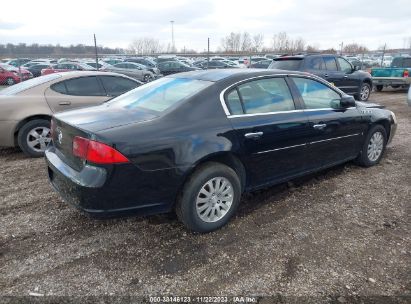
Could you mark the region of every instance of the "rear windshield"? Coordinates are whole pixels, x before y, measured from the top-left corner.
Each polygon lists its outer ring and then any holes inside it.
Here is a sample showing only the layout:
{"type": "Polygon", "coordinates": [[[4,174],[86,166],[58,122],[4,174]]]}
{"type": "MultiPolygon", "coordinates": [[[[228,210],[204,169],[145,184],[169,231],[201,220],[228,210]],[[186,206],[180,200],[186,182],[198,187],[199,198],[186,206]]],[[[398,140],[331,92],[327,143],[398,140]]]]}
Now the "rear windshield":
{"type": "Polygon", "coordinates": [[[301,65],[302,59],[300,58],[288,58],[286,59],[274,59],[272,63],[270,64],[269,68],[272,69],[291,70],[299,70],[301,65]]]}
{"type": "Polygon", "coordinates": [[[21,82],[17,84],[11,86],[5,89],[0,91],[0,95],[13,95],[21,92],[31,88],[45,83],[59,78],[61,77],[61,75],[55,74],[51,74],[43,76],[42,76],[21,82]]]}
{"type": "Polygon", "coordinates": [[[403,68],[410,67],[411,67],[411,58],[406,58],[396,57],[398,58],[394,58],[391,64],[392,67],[396,67],[400,68],[405,67],[403,68]]]}
{"type": "Polygon", "coordinates": [[[109,106],[122,107],[128,109],[142,108],[158,112],[164,111],[181,101],[197,93],[212,84],[212,82],[193,79],[179,78],[171,78],[165,77],[141,86],[131,91],[111,100],[108,104],[109,106]]]}

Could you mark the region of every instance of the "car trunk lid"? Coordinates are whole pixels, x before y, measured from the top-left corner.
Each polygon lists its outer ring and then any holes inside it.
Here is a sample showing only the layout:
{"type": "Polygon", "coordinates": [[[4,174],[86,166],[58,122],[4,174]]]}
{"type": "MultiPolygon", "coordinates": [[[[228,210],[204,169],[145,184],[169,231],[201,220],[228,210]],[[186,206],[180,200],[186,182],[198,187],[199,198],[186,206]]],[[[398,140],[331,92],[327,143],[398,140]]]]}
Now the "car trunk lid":
{"type": "MultiPolygon", "coordinates": [[[[99,131],[122,126],[128,124],[141,122],[154,119],[158,116],[145,110],[140,109],[128,110],[121,108],[111,108],[109,112],[104,105],[93,107],[70,111],[57,114],[53,117],[52,128],[52,139],[57,153],[62,160],[75,170],[80,171],[84,165],[84,160],[73,155],[73,141],[76,136],[84,137],[85,138],[95,140],[99,131]]],[[[106,142],[104,143],[111,146],[113,143],[106,142]]]]}

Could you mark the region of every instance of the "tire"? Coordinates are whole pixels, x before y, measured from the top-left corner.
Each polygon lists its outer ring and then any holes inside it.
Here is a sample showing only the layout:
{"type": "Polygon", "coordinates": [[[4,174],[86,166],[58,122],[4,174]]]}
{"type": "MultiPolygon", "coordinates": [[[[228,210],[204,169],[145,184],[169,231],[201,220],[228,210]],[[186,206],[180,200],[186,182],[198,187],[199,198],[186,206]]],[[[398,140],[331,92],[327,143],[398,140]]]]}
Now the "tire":
{"type": "Polygon", "coordinates": [[[361,101],[366,101],[368,100],[371,93],[371,87],[368,83],[364,82],[361,86],[358,94],[355,95],[355,99],[361,101]]]}
{"type": "Polygon", "coordinates": [[[9,77],[8,77],[5,82],[7,85],[11,85],[10,86],[15,84],[15,82],[13,78],[9,77]]]}
{"type": "Polygon", "coordinates": [[[383,90],[383,85],[377,85],[376,88],[377,91],[380,92],[383,90]]]}
{"type": "Polygon", "coordinates": [[[357,164],[366,167],[370,167],[375,165],[379,163],[384,153],[387,141],[387,133],[385,129],[382,125],[374,125],[369,131],[367,135],[361,151],[359,155],[356,160],[357,164]],[[378,153],[374,155],[371,153],[372,149],[370,146],[374,142],[377,146],[382,145],[377,149],[378,153]],[[381,141],[378,140],[380,137],[381,141]],[[377,135],[380,134],[380,136],[377,135]]]}
{"type": "Polygon", "coordinates": [[[27,156],[32,157],[43,157],[45,149],[51,140],[50,131],[50,121],[43,119],[36,119],[28,122],[21,127],[18,133],[17,140],[18,144],[21,149],[27,156]]]}
{"type": "Polygon", "coordinates": [[[176,204],[176,213],[179,219],[185,226],[188,229],[195,232],[205,233],[213,231],[220,228],[226,224],[234,214],[239,205],[241,194],[241,185],[239,177],[234,170],[227,166],[216,162],[209,162],[199,167],[189,178],[185,184],[176,204]],[[214,192],[210,187],[210,183],[215,188],[214,192]]]}
{"type": "Polygon", "coordinates": [[[144,75],[143,80],[145,82],[149,82],[153,80],[153,77],[151,75],[147,74],[148,75],[144,75]]]}

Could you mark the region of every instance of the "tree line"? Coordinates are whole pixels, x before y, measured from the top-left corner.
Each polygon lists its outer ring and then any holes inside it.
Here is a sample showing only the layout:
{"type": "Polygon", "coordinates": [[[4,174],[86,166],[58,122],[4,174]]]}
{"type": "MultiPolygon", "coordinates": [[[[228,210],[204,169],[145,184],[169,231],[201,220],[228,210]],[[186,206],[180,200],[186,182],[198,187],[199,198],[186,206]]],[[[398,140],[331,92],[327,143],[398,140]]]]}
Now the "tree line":
{"type": "MultiPolygon", "coordinates": [[[[91,55],[95,53],[95,47],[81,44],[67,46],[53,45],[52,44],[42,45],[35,43],[31,44],[27,44],[23,43],[15,44],[7,43],[9,44],[0,44],[0,56],[5,57],[17,57],[21,55],[26,56],[52,56],[61,57],[67,55],[91,55]]],[[[98,46],[97,50],[99,54],[121,54],[125,53],[125,50],[120,48],[113,48],[98,46]]]]}

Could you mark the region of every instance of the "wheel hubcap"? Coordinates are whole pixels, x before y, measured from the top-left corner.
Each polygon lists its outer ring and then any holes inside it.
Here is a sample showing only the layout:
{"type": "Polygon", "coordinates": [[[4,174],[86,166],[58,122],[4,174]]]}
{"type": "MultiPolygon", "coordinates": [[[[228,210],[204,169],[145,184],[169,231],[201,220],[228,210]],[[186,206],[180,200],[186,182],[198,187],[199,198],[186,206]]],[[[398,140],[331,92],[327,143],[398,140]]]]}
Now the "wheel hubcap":
{"type": "Polygon", "coordinates": [[[50,129],[46,127],[36,127],[29,132],[27,136],[27,143],[30,148],[36,152],[44,152],[51,141],[51,138],[50,129]]]}
{"type": "Polygon", "coordinates": [[[376,161],[380,156],[382,152],[384,143],[384,138],[381,132],[375,132],[372,136],[369,142],[367,150],[367,155],[369,160],[372,161],[376,161]]]}
{"type": "Polygon", "coordinates": [[[13,85],[14,83],[13,79],[9,78],[7,81],[8,86],[9,85],[13,85]]]}
{"type": "Polygon", "coordinates": [[[366,85],[362,87],[360,95],[361,95],[361,100],[366,100],[368,98],[370,91],[368,87],[368,85],[367,87],[366,85]]]}
{"type": "Polygon", "coordinates": [[[199,217],[205,222],[216,222],[222,219],[227,213],[230,209],[232,205],[234,197],[234,191],[232,185],[229,180],[224,177],[215,177],[205,183],[202,187],[197,196],[196,203],[196,210],[199,217]]]}

